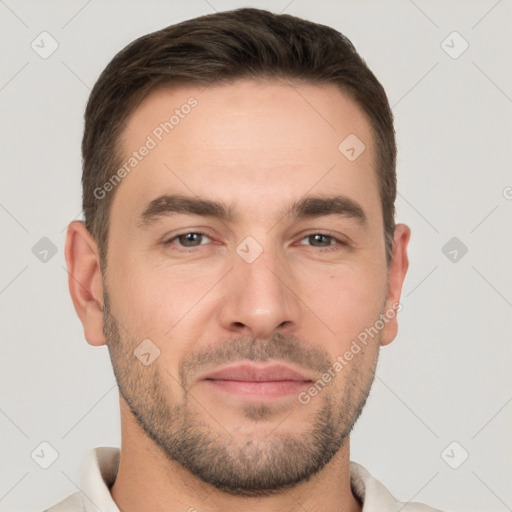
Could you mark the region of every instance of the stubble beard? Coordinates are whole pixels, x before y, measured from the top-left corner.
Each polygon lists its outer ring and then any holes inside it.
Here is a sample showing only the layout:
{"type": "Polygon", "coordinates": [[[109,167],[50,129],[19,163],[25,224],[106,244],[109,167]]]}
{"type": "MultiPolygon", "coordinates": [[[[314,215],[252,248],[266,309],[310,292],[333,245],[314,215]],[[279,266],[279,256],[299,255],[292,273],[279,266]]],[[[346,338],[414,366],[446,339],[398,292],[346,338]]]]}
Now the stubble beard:
{"type": "MultiPolygon", "coordinates": [[[[258,424],[278,416],[276,426],[270,433],[262,438],[252,435],[236,436],[229,432],[229,426],[219,425],[215,420],[215,410],[208,411],[208,404],[202,404],[189,392],[186,383],[186,372],[215,356],[205,351],[180,365],[180,377],[173,376],[166,370],[161,371],[156,363],[145,367],[133,354],[138,343],[128,335],[122,336],[119,324],[110,312],[108,293],[104,291],[104,330],[114,371],[121,395],[139,425],[173,465],[177,463],[201,480],[230,495],[250,497],[272,495],[308,480],[326,466],[348,441],[350,432],[362,412],[373,382],[378,351],[363,365],[364,357],[354,360],[342,371],[346,372],[342,394],[328,386],[311,400],[320,401],[300,436],[286,432],[286,415],[294,410],[277,414],[273,405],[248,403],[240,411],[244,418],[258,424]],[[171,396],[164,379],[165,374],[181,395],[171,396]]],[[[219,361],[250,359],[254,361],[266,361],[276,359],[312,364],[323,372],[330,363],[325,352],[315,349],[304,351],[293,336],[279,335],[259,344],[245,338],[232,340],[215,353],[219,361]]],[[[296,407],[307,407],[297,401],[296,407]]]]}

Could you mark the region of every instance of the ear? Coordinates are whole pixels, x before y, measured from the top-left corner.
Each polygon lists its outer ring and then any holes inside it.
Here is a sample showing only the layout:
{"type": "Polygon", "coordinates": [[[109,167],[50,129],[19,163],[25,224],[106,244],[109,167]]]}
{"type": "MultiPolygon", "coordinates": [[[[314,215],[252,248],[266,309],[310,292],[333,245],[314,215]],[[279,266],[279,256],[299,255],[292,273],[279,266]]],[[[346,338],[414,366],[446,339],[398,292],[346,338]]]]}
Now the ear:
{"type": "Polygon", "coordinates": [[[67,265],[69,288],[74,307],[83,325],[85,337],[90,345],[96,346],[105,345],[106,341],[103,329],[103,285],[99,260],[99,254],[96,242],[82,221],[74,221],[69,224],[67,232],[65,254],[67,265]]]}
{"type": "Polygon", "coordinates": [[[403,224],[398,224],[395,229],[392,256],[389,266],[388,273],[388,284],[385,313],[388,320],[381,332],[381,345],[386,345],[392,342],[396,337],[398,330],[398,312],[401,308],[399,304],[403,282],[408,268],[409,263],[407,253],[407,248],[410,237],[410,231],[409,227],[403,224]]]}

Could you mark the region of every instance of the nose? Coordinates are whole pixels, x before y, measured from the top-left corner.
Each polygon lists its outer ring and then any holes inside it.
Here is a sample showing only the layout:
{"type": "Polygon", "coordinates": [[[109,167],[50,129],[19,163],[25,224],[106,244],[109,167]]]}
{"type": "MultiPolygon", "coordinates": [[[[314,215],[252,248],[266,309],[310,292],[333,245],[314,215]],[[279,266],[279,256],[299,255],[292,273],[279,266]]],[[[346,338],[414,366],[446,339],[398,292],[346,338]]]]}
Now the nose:
{"type": "Polygon", "coordinates": [[[264,250],[262,254],[250,264],[234,254],[234,267],[228,275],[223,292],[225,293],[220,312],[220,321],[224,329],[256,338],[268,338],[277,331],[282,332],[294,332],[298,327],[298,322],[300,311],[300,301],[294,289],[297,285],[294,281],[293,274],[285,262],[272,252],[264,250]]]}

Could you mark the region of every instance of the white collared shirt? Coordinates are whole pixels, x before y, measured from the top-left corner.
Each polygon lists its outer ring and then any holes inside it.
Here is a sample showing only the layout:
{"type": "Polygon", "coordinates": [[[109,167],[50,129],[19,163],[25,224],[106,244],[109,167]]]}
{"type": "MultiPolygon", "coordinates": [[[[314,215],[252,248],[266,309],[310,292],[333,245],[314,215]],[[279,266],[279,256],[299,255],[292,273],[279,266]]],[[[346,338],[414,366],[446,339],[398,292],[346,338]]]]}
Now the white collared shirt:
{"type": "MultiPolygon", "coordinates": [[[[120,512],[110,493],[110,488],[116,479],[120,457],[120,449],[112,447],[99,447],[94,449],[88,454],[84,467],[81,483],[81,491],[73,494],[44,512],[105,512],[120,512]]],[[[363,504],[362,512],[442,512],[437,509],[418,503],[406,503],[398,502],[378,480],[372,477],[364,467],[351,461],[350,470],[352,491],[360,500],[363,504]]]]}

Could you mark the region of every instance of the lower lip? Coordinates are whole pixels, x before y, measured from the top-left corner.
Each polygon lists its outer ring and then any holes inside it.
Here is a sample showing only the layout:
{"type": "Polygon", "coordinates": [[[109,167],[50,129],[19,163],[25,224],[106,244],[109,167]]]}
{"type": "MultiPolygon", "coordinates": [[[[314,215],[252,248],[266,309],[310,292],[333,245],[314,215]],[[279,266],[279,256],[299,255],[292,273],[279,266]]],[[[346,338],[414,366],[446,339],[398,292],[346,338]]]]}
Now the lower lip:
{"type": "Polygon", "coordinates": [[[246,398],[257,398],[261,399],[272,398],[276,398],[299,393],[304,389],[312,384],[310,381],[294,381],[290,380],[276,381],[241,381],[216,379],[214,380],[207,380],[203,381],[217,389],[232,394],[242,395],[246,398]]]}

